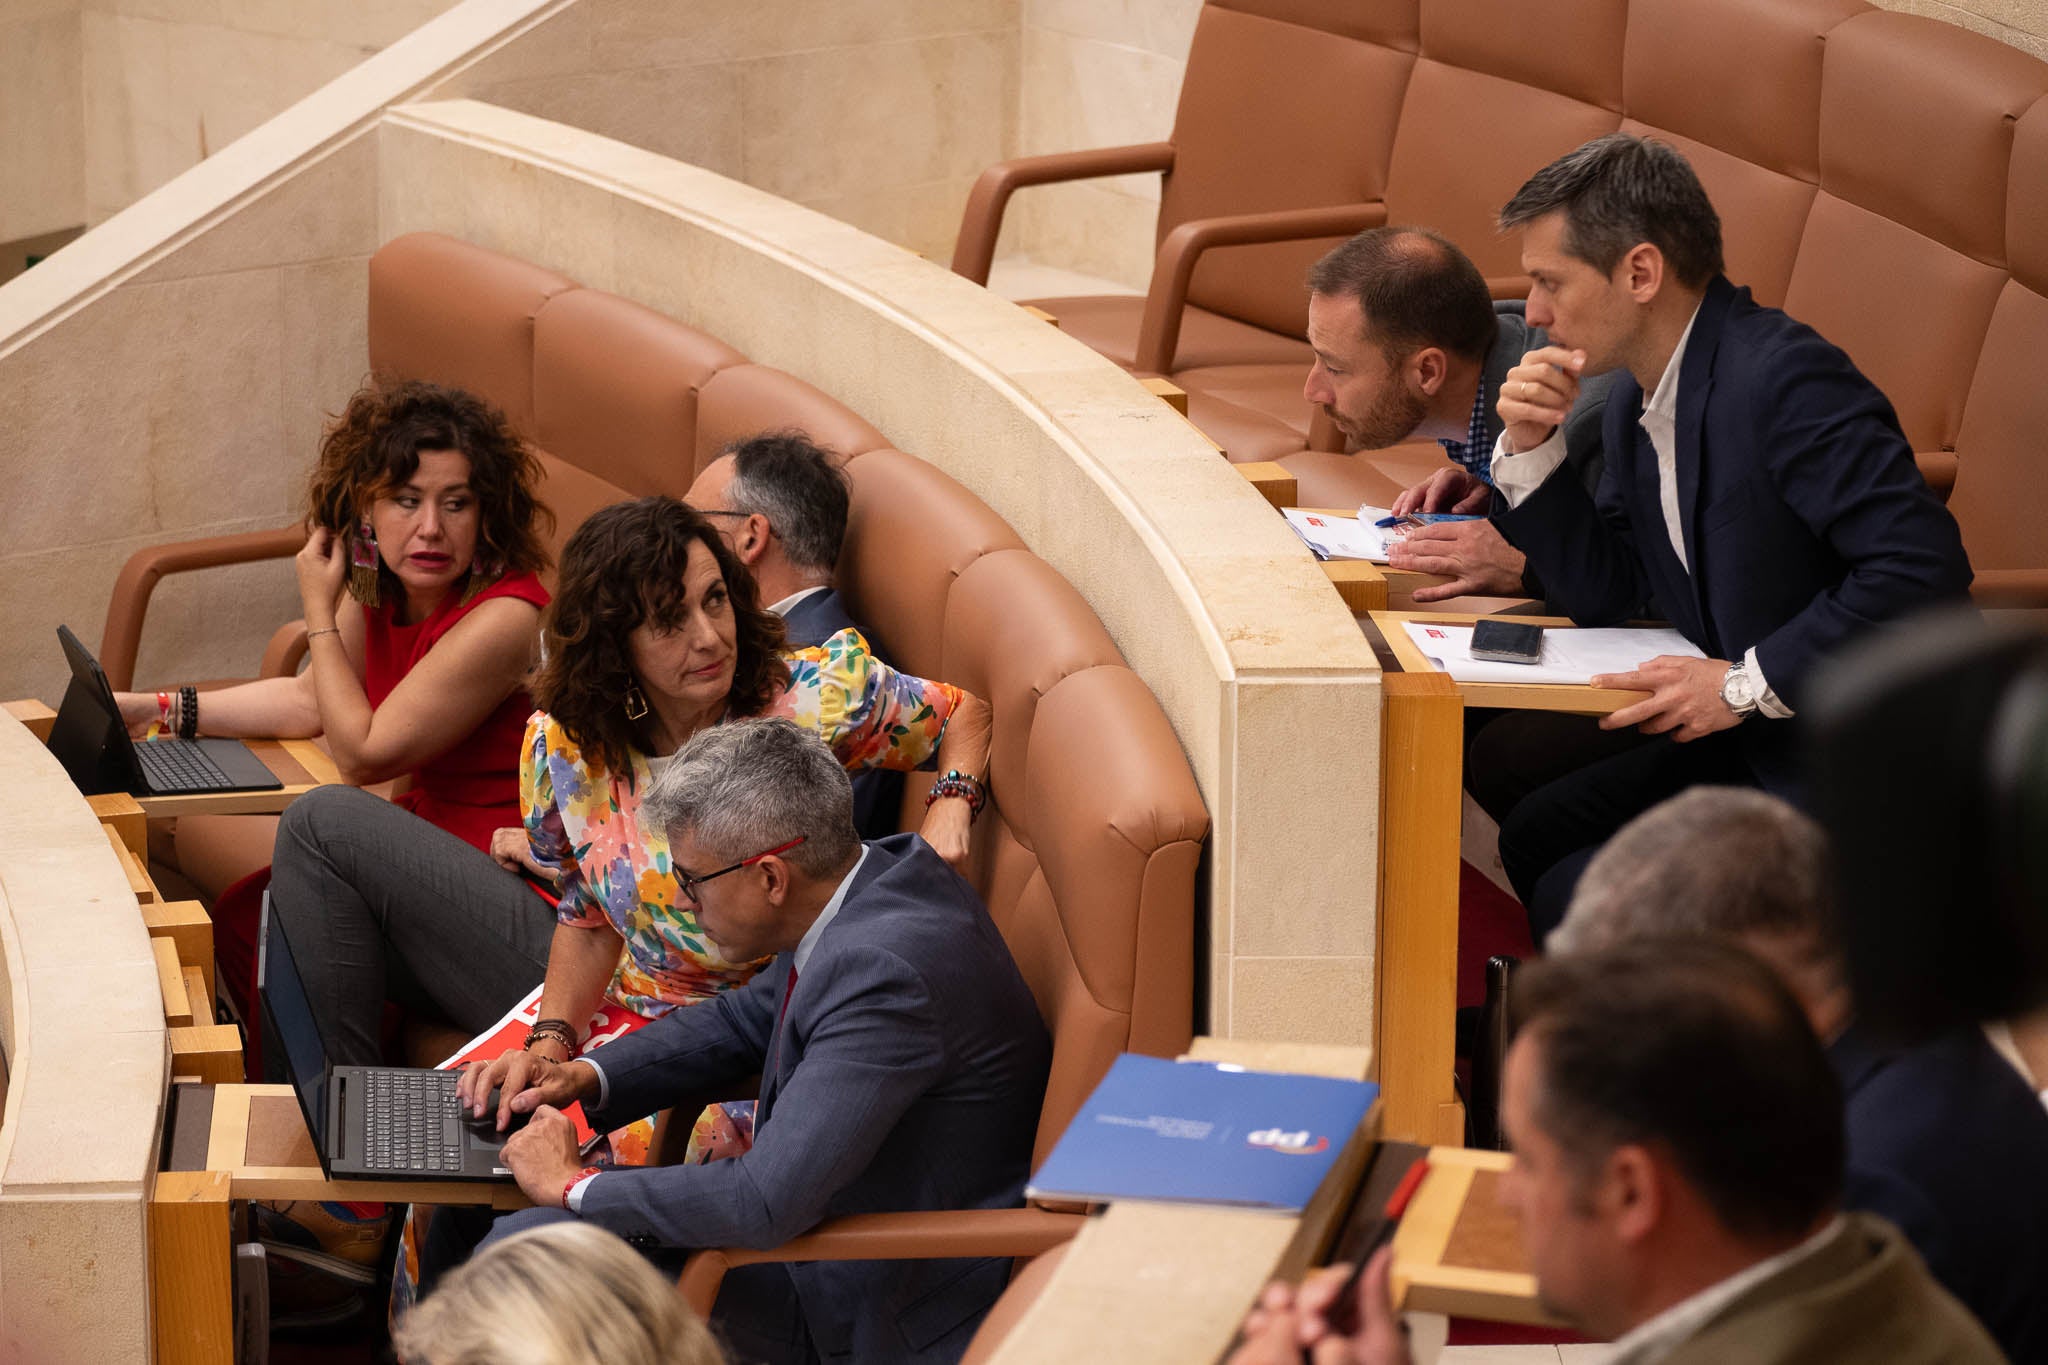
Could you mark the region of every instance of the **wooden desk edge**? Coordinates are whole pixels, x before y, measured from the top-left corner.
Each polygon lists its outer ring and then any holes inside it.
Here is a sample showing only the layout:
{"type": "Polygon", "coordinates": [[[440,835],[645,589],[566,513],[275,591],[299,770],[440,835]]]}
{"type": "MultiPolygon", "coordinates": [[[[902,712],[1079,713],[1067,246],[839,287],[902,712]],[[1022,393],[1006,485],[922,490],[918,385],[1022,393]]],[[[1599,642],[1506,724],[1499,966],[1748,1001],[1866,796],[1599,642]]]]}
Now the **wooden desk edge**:
{"type": "MultiPolygon", "coordinates": [[[[1597,689],[1581,684],[1536,684],[1465,682],[1452,680],[1469,705],[1509,709],[1548,710],[1587,715],[1605,715],[1651,695],[1645,692],[1597,689]]],[[[1443,673],[1416,645],[1402,624],[1410,621],[1462,625],[1493,618],[1481,614],[1391,610],[1367,612],[1404,670],[1417,673],[1443,673]]],[[[1514,623],[1552,627],[1575,628],[1567,617],[1515,616],[1514,623]]]]}

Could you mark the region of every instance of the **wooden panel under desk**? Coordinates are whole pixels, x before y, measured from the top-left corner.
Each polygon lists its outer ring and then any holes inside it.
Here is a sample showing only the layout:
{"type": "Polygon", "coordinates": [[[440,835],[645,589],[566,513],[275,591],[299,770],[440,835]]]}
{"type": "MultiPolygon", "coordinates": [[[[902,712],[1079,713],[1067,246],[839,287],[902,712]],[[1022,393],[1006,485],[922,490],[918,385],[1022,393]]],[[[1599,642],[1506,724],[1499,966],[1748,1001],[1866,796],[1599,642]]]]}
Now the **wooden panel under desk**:
{"type": "MultiPolygon", "coordinates": [[[[1600,689],[1580,684],[1453,682],[1470,706],[1510,709],[1548,710],[1589,715],[1604,715],[1649,697],[1648,692],[1600,689]]],[[[1421,611],[1384,611],[1368,615],[1405,671],[1417,673],[1442,672],[1417,647],[1402,624],[1409,621],[1463,626],[1494,618],[1483,614],[1421,611]]],[[[1515,624],[1539,625],[1552,629],[1577,629],[1568,618],[1517,615],[1509,619],[1515,624]]]]}
{"type": "Polygon", "coordinates": [[[207,1167],[230,1175],[235,1199],[262,1199],[422,1203],[518,1209],[531,1203],[515,1183],[329,1179],[323,1174],[292,1087],[288,1085],[236,1084],[214,1086],[207,1167]]]}
{"type": "Polygon", "coordinates": [[[1393,1238],[1392,1290],[1396,1304],[1405,1310],[1437,1312],[1486,1320],[1553,1326],[1560,1325],[1538,1304],[1535,1277],[1526,1270],[1518,1217],[1499,1202],[1499,1180],[1513,1162],[1508,1153],[1441,1147],[1429,1151],[1430,1168],[1393,1238]]]}
{"type": "Polygon", "coordinates": [[[331,758],[310,739],[250,739],[243,741],[283,784],[282,789],[138,797],[138,803],[151,819],[188,814],[277,814],[314,786],[339,783],[340,778],[331,758]]]}

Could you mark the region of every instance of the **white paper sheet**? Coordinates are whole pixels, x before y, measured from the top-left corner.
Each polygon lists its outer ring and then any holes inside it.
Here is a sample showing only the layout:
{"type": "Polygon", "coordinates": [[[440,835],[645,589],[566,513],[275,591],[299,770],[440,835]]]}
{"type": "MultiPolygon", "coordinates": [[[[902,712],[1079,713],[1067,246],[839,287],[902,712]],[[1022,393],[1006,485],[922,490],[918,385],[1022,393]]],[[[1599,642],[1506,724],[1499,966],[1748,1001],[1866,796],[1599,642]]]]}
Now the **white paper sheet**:
{"type": "Polygon", "coordinates": [[[1382,529],[1372,524],[1377,517],[1391,515],[1386,509],[1360,509],[1361,513],[1372,512],[1374,517],[1333,515],[1296,508],[1284,508],[1283,516],[1301,539],[1325,559],[1364,560],[1379,563],[1388,562],[1387,544],[1405,534],[1406,527],[1382,529]]]}
{"type": "Polygon", "coordinates": [[[1662,654],[1704,659],[1704,654],[1676,631],[1666,628],[1589,628],[1555,627],[1545,629],[1541,661],[1532,665],[1473,659],[1470,653],[1471,626],[1408,621],[1402,623],[1420,651],[1457,681],[1474,682],[1586,684],[1594,675],[1627,672],[1662,654]]]}

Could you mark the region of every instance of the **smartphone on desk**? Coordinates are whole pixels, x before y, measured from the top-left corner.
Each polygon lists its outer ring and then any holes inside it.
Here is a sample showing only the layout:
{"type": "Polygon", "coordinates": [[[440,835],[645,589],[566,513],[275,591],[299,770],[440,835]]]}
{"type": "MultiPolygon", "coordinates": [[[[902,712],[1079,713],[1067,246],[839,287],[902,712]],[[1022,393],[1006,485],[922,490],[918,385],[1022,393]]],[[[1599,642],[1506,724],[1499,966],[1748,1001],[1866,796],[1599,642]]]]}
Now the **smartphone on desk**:
{"type": "Polygon", "coordinates": [[[1470,653],[1474,659],[1534,665],[1541,661],[1544,627],[1537,625],[1516,623],[1488,618],[1475,623],[1470,644],[1470,653]]]}

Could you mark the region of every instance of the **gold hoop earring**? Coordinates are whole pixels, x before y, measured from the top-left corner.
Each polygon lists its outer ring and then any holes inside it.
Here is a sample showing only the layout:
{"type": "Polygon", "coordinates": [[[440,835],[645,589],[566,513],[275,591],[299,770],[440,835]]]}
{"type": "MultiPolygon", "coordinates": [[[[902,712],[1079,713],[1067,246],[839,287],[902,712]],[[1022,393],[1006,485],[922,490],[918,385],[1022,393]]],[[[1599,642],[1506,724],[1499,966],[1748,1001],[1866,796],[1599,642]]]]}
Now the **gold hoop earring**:
{"type": "Polygon", "coordinates": [[[624,708],[627,718],[632,721],[637,721],[647,716],[649,708],[646,701],[637,684],[629,682],[624,701],[624,708]]]}

